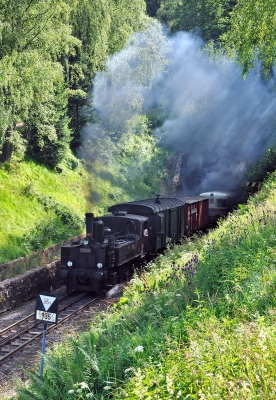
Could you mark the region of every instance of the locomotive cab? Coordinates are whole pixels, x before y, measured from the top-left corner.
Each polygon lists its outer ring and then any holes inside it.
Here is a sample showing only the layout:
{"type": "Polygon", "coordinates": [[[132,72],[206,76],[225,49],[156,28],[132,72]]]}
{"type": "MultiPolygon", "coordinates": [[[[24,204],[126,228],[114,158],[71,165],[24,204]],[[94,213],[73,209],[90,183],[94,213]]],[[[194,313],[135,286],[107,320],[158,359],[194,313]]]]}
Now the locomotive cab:
{"type": "Polygon", "coordinates": [[[110,216],[105,216],[101,218],[105,226],[108,226],[111,231],[111,236],[110,234],[105,237],[105,243],[114,240],[114,249],[115,263],[116,267],[121,266],[133,259],[137,257],[146,257],[148,250],[148,237],[145,233],[148,228],[148,219],[138,215],[127,214],[127,212],[119,212],[121,213],[116,213],[110,216]]]}
{"type": "Polygon", "coordinates": [[[124,203],[117,204],[110,207],[108,211],[115,213],[113,214],[119,213],[125,210],[131,214],[135,214],[137,218],[139,216],[148,218],[149,224],[148,232],[149,240],[148,246],[150,255],[154,256],[159,251],[165,248],[165,247],[170,241],[177,241],[184,235],[184,209],[185,201],[177,198],[165,198],[158,196],[154,199],[150,199],[140,200],[124,203]]]}

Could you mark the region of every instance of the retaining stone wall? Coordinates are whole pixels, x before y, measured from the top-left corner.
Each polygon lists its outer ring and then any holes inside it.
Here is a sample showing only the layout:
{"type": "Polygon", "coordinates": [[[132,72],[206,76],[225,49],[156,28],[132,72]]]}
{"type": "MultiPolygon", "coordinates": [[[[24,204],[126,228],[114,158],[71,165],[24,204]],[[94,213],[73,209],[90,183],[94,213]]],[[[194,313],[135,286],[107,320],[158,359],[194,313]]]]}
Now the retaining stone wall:
{"type": "MultiPolygon", "coordinates": [[[[48,293],[60,287],[60,283],[58,275],[58,271],[61,267],[59,258],[60,252],[60,248],[63,243],[56,244],[44,250],[35,252],[29,256],[20,258],[9,262],[0,264],[0,313],[14,308],[31,299],[36,298],[37,294],[44,292],[48,293]]],[[[71,240],[77,240],[83,237],[83,235],[79,235],[71,240]]]]}
{"type": "Polygon", "coordinates": [[[0,282],[0,312],[6,311],[21,305],[25,302],[31,299],[36,298],[37,294],[45,292],[45,293],[49,293],[53,290],[57,289],[60,285],[58,275],[58,271],[60,268],[60,259],[40,267],[34,268],[13,278],[4,280],[5,281],[0,282]]]}

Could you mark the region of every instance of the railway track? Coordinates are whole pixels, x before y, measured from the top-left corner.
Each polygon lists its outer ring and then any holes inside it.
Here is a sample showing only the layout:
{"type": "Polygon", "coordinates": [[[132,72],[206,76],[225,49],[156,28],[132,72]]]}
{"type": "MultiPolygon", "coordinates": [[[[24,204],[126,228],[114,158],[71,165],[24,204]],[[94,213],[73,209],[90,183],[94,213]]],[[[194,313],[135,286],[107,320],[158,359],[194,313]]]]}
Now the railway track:
{"type": "MultiPolygon", "coordinates": [[[[28,345],[29,345],[41,336],[43,332],[43,328],[44,324],[35,320],[35,309],[34,312],[19,321],[0,331],[0,365],[6,360],[21,350],[28,345]]],[[[57,328],[69,320],[75,315],[100,299],[100,297],[92,297],[88,293],[74,294],[65,296],[59,300],[58,314],[58,324],[48,325],[47,332],[57,328]]]]}

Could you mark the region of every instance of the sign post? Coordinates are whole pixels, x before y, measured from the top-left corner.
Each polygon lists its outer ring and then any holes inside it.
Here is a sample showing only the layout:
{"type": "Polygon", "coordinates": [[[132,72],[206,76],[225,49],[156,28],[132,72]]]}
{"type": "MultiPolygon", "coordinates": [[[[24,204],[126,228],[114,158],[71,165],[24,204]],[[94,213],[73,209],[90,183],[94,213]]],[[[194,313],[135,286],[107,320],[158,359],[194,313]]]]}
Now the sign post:
{"type": "Polygon", "coordinates": [[[58,298],[55,296],[44,293],[37,295],[36,303],[35,318],[37,321],[43,321],[44,325],[42,343],[42,353],[40,369],[40,378],[42,383],[42,379],[44,364],[44,357],[46,345],[46,341],[47,323],[57,323],[58,315],[58,298]]]}

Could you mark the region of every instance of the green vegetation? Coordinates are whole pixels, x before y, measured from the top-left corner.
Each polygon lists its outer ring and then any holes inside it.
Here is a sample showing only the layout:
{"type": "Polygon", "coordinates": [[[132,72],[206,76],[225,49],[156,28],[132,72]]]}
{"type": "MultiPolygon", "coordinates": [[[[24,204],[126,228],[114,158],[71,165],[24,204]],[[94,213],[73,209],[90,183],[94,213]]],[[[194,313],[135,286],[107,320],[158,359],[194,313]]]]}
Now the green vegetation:
{"type": "Polygon", "coordinates": [[[14,152],[22,159],[26,153],[53,169],[65,156],[70,143],[74,148],[80,144],[80,129],[87,119],[81,112],[82,107],[88,106],[88,93],[91,89],[92,80],[96,72],[103,69],[108,56],[122,49],[132,33],[143,29],[148,21],[145,11],[145,4],[143,0],[134,0],[130,3],[126,0],[77,1],[67,0],[32,1],[24,0],[0,0],[0,161],[9,163],[14,152]],[[21,124],[20,130],[15,126],[21,124]]]}
{"type": "Polygon", "coordinates": [[[175,32],[181,30],[194,32],[197,31],[202,36],[205,41],[218,41],[220,36],[225,30],[227,26],[226,19],[237,1],[233,0],[186,0],[182,1],[172,0],[160,0],[160,6],[156,13],[157,17],[162,21],[168,24],[172,31],[175,32]]]}
{"type": "MultiPolygon", "coordinates": [[[[109,56],[121,50],[129,39],[132,33],[142,31],[155,22],[146,13],[157,18],[168,25],[173,33],[180,30],[199,31],[206,42],[212,42],[215,48],[232,55],[242,66],[245,74],[254,66],[256,53],[261,63],[265,76],[270,78],[275,60],[275,4],[269,0],[262,1],[232,0],[149,0],[119,0],[82,1],[76,0],[39,0],[35,1],[19,0],[0,0],[0,162],[10,162],[14,153],[23,160],[26,153],[49,167],[53,168],[66,157],[68,148],[77,149],[82,141],[80,131],[85,123],[93,121],[94,117],[89,100],[89,94],[96,73],[105,69],[105,64],[109,56]],[[90,109],[91,113],[82,113],[83,107],[90,109]]],[[[134,70],[145,82],[155,70],[151,67],[146,70],[134,70]]],[[[155,58],[158,45],[152,40],[151,55],[155,58]]],[[[140,100],[136,97],[131,105],[140,100]]]]}
{"type": "Polygon", "coordinates": [[[159,190],[159,184],[169,151],[159,147],[157,140],[150,135],[146,124],[142,123],[138,134],[126,136],[118,148],[108,137],[96,138],[86,144],[86,151],[89,155],[91,161],[86,163],[74,157],[71,153],[67,153],[66,158],[55,171],[44,166],[30,159],[20,162],[16,158],[10,163],[4,163],[0,168],[0,187],[1,191],[0,206],[1,223],[0,232],[0,264],[27,255],[37,250],[41,250],[53,244],[58,243],[84,232],[84,213],[93,211],[98,216],[107,212],[107,208],[113,203],[154,196],[159,190]]]}
{"type": "MultiPolygon", "coordinates": [[[[0,176],[1,194],[0,263],[28,255],[32,252],[62,241],[82,232],[84,228],[84,212],[93,210],[96,215],[104,214],[108,206],[115,202],[154,195],[158,189],[162,170],[169,150],[162,149],[150,131],[150,122],[144,117],[131,118],[125,122],[124,130],[119,131],[110,109],[110,124],[96,135],[91,134],[86,142],[80,135],[80,128],[91,125],[96,118],[88,95],[96,72],[103,69],[109,55],[121,50],[131,34],[149,26],[150,22],[145,13],[145,4],[143,0],[125,1],[104,0],[96,3],[89,1],[54,0],[33,2],[24,0],[7,2],[0,0],[0,176]],[[82,159],[76,159],[69,148],[81,153],[82,159]]],[[[141,79],[152,81],[157,70],[164,61],[164,56],[156,52],[152,58],[156,44],[153,40],[151,49],[144,51],[144,60],[148,62],[147,73],[129,68],[129,72],[141,79]]],[[[133,94],[132,107],[137,103],[137,96],[133,94]]],[[[157,30],[162,38],[160,25],[155,24],[157,30]]]]}
{"type": "MultiPolygon", "coordinates": [[[[145,15],[146,5],[143,0],[128,1],[102,0],[98,2],[84,1],[56,0],[32,2],[24,0],[0,1],[0,146],[1,162],[0,175],[1,195],[0,262],[4,262],[65,239],[83,230],[82,220],[84,212],[92,207],[96,214],[103,214],[110,203],[155,195],[158,188],[164,164],[169,151],[160,148],[158,140],[150,132],[165,118],[161,110],[150,110],[147,116],[143,115],[143,100],[138,90],[127,90],[124,119],[118,109],[121,100],[104,104],[105,115],[99,115],[102,125],[99,130],[80,137],[80,128],[96,121],[95,113],[87,96],[96,72],[104,69],[108,56],[121,50],[132,33],[145,29],[140,35],[133,37],[129,44],[128,56],[119,73],[116,69],[107,68],[103,80],[117,93],[125,82],[133,89],[133,83],[149,88],[157,75],[166,68],[169,61],[165,53],[170,49],[160,25],[145,15]],[[82,162],[70,155],[70,148],[81,150],[81,158],[90,161],[82,162]],[[130,50],[133,45],[140,51],[134,56],[130,50]],[[54,172],[57,167],[62,170],[61,175],[54,172]],[[130,184],[133,192],[128,194],[130,184]]],[[[147,0],[148,13],[168,23],[172,31],[183,29],[193,30],[199,26],[206,41],[215,40],[215,47],[221,38],[229,49],[234,46],[246,71],[251,67],[254,44],[250,42],[250,30],[246,35],[246,47],[238,40],[246,29],[254,26],[256,48],[266,71],[274,60],[271,50],[274,45],[274,25],[265,22],[276,14],[267,1],[248,8],[245,2],[215,0],[201,1],[188,1],[147,0]],[[262,13],[262,26],[257,30],[254,21],[262,13]],[[239,15],[244,15],[243,21],[247,21],[246,27],[239,25],[239,15]],[[269,38],[269,43],[263,44],[263,37],[269,38]],[[236,27],[228,32],[228,26],[236,27]]],[[[252,168],[249,174],[263,177],[274,168],[274,151],[273,148],[264,161],[252,168]]]]}
{"type": "Polygon", "coordinates": [[[276,57],[275,49],[276,39],[275,23],[276,13],[276,6],[274,1],[268,0],[186,0],[180,1],[176,0],[146,0],[149,15],[155,16],[161,21],[167,24],[173,33],[182,30],[199,33],[207,43],[214,42],[219,51],[226,52],[239,62],[243,69],[244,76],[253,68],[256,63],[257,58],[262,65],[263,73],[266,78],[270,78],[273,74],[272,69],[275,63],[276,57]]]}
{"type": "MultiPolygon", "coordinates": [[[[158,52],[165,42],[165,36],[161,37],[161,27],[145,14],[146,6],[149,14],[166,23],[173,33],[183,29],[194,31],[200,30],[210,51],[217,54],[228,53],[241,64],[245,75],[254,65],[256,54],[266,78],[272,77],[275,60],[275,4],[269,0],[131,0],[47,0],[0,0],[0,216],[0,264],[79,234],[84,230],[83,216],[87,210],[101,216],[112,203],[153,196],[158,190],[161,176],[170,149],[164,149],[150,132],[164,121],[163,109],[146,112],[137,84],[149,88],[155,78],[167,65],[166,54],[158,52]],[[141,63],[131,55],[120,71],[104,75],[106,86],[117,92],[126,80],[130,89],[124,96],[127,101],[124,106],[125,119],[117,112],[120,99],[103,108],[107,114],[97,116],[88,96],[95,73],[104,70],[108,56],[121,50],[133,32],[143,31],[143,35],[133,37],[130,47],[139,43],[141,63]],[[145,29],[152,24],[153,35],[147,48],[144,38],[151,33],[145,29]],[[70,148],[80,153],[79,160],[72,155],[70,148]],[[80,131],[85,125],[86,132],[81,136],[80,131]]],[[[90,331],[68,339],[47,355],[42,386],[37,371],[28,373],[30,380],[18,388],[18,399],[133,399],[275,399],[276,298],[275,249],[276,200],[275,195],[276,176],[273,172],[260,192],[226,220],[220,222],[218,229],[203,237],[194,237],[169,250],[143,271],[138,271],[120,301],[111,308],[110,313],[98,316],[90,331]]],[[[273,147],[264,158],[248,172],[249,180],[259,181],[275,168],[275,151],[273,147]]]]}
{"type": "Polygon", "coordinates": [[[127,0],[100,0],[96,2],[91,0],[79,1],[74,2],[68,1],[71,7],[69,24],[72,28],[72,32],[75,37],[80,40],[82,46],[76,46],[75,52],[65,55],[66,78],[69,88],[68,114],[71,119],[70,126],[73,130],[73,139],[72,146],[77,147],[80,143],[81,139],[80,134],[80,130],[87,120],[91,121],[91,116],[88,117],[81,112],[82,107],[89,107],[89,98],[88,94],[91,89],[93,79],[97,71],[104,70],[108,56],[121,50],[128,40],[132,33],[137,32],[145,28],[149,20],[145,13],[146,7],[143,0],[134,0],[130,2],[127,0]]]}
{"type": "Polygon", "coordinates": [[[30,377],[28,388],[21,386],[18,390],[18,399],[109,399],[186,399],[274,399],[276,394],[274,365],[276,338],[275,321],[276,299],[275,247],[276,207],[275,188],[276,174],[273,173],[256,196],[252,197],[249,202],[220,223],[218,228],[205,236],[192,238],[169,250],[143,271],[136,274],[120,301],[113,306],[108,314],[99,315],[89,331],[68,339],[47,355],[45,373],[42,387],[37,372],[27,373],[30,377]]]}
{"type": "Polygon", "coordinates": [[[256,62],[256,55],[262,66],[265,78],[269,78],[273,74],[272,70],[276,60],[276,55],[275,51],[276,39],[275,21],[276,17],[276,5],[274,1],[266,0],[259,1],[249,0],[239,0],[227,19],[228,28],[221,37],[222,42],[235,59],[236,55],[241,66],[242,65],[244,74],[248,73],[254,66],[256,62]]]}
{"type": "Polygon", "coordinates": [[[110,136],[103,133],[100,136],[97,131],[92,130],[86,140],[86,145],[81,154],[82,157],[87,160],[85,165],[91,177],[89,182],[90,202],[97,203],[96,210],[96,214],[102,215],[105,209],[113,203],[142,198],[153,197],[158,192],[162,175],[170,149],[161,146],[158,139],[152,135],[149,126],[149,121],[144,117],[139,117],[134,121],[130,119],[128,126],[121,135],[120,140],[110,138],[110,136]]]}
{"type": "Polygon", "coordinates": [[[273,148],[268,149],[266,153],[263,158],[259,160],[249,168],[246,174],[247,180],[250,181],[261,182],[266,179],[268,174],[275,171],[276,167],[276,146],[271,147],[273,148]]]}
{"type": "Polygon", "coordinates": [[[0,203],[1,213],[0,244],[0,263],[24,256],[35,250],[41,249],[80,233],[83,229],[83,220],[86,207],[86,197],[85,183],[87,177],[81,164],[76,170],[69,169],[64,162],[61,173],[54,172],[31,160],[20,162],[14,160],[11,164],[4,163],[0,169],[1,198],[0,203]]]}

